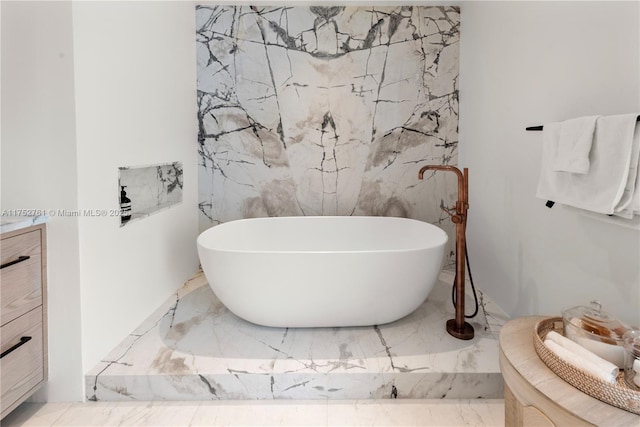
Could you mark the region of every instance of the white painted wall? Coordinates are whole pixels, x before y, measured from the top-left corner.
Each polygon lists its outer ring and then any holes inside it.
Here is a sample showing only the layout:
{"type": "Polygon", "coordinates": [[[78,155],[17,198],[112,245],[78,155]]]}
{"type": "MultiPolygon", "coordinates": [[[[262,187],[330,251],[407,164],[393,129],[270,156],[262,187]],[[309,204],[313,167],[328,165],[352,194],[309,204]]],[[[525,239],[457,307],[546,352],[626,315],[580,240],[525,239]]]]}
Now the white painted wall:
{"type": "Polygon", "coordinates": [[[640,232],[585,217],[560,206],[549,209],[535,196],[541,155],[542,132],[525,132],[525,127],[590,114],[616,114],[640,111],[640,2],[464,2],[462,8],[460,95],[460,165],[470,168],[470,203],[468,233],[471,266],[475,282],[512,316],[531,314],[558,314],[563,307],[587,303],[597,298],[609,312],[635,324],[640,324],[640,232]]]}
{"type": "MultiPolygon", "coordinates": [[[[62,209],[75,210],[78,206],[74,94],[72,19],[70,2],[11,2],[3,1],[0,5],[2,12],[2,78],[1,175],[2,179],[1,198],[2,209],[62,209]]],[[[83,395],[80,330],[79,220],[74,217],[52,217],[47,225],[48,245],[48,277],[49,381],[40,394],[54,396],[56,400],[77,400],[83,395]]]]}
{"type": "Polygon", "coordinates": [[[187,2],[78,2],[73,4],[73,21],[78,153],[78,197],[80,206],[86,209],[119,209],[118,167],[147,165],[180,161],[184,168],[183,203],[120,228],[118,217],[80,217],[83,364],[86,372],[198,270],[198,259],[196,250],[197,224],[197,191],[196,158],[197,149],[196,98],[195,18],[193,5],[187,2]]]}
{"type": "Polygon", "coordinates": [[[48,225],[49,345],[50,379],[45,389],[36,396],[36,400],[67,401],[84,400],[84,372],[91,368],[198,269],[195,241],[197,236],[197,155],[195,27],[193,5],[188,2],[2,2],[2,208],[81,209],[119,209],[118,167],[181,161],[184,167],[183,203],[120,229],[118,217],[53,217],[48,225]]]}

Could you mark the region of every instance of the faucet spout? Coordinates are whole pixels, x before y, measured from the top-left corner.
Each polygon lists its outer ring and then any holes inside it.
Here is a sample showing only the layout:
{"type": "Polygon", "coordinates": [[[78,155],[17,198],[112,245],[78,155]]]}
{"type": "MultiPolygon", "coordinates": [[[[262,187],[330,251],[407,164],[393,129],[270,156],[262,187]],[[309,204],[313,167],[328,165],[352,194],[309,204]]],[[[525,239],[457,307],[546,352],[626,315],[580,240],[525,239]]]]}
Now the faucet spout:
{"type": "Polygon", "coordinates": [[[447,321],[446,326],[447,332],[451,335],[459,339],[468,340],[474,338],[474,330],[472,326],[464,320],[465,306],[464,308],[465,296],[465,280],[466,230],[466,223],[468,206],[468,169],[464,167],[464,173],[454,166],[444,165],[426,165],[419,170],[418,178],[422,180],[427,170],[446,171],[452,172],[456,174],[458,179],[458,198],[455,207],[455,215],[450,210],[443,208],[451,217],[452,222],[456,224],[456,266],[455,289],[456,298],[455,305],[455,319],[451,319],[447,321]]]}
{"type": "MultiPolygon", "coordinates": [[[[468,168],[464,168],[464,173],[460,171],[457,167],[446,165],[426,165],[419,170],[418,178],[422,181],[424,174],[427,170],[434,170],[449,171],[454,173],[457,175],[458,191],[458,199],[455,208],[457,215],[463,216],[466,223],[466,213],[468,209],[468,168]]],[[[457,221],[452,219],[454,223],[457,221]]]]}

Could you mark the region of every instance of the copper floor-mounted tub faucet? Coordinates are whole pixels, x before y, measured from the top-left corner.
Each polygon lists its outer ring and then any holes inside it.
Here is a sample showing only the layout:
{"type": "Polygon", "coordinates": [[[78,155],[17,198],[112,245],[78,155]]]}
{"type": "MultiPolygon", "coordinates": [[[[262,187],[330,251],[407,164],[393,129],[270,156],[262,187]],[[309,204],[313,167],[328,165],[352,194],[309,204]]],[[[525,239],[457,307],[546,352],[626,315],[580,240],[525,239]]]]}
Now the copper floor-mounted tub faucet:
{"type": "Polygon", "coordinates": [[[446,329],[449,334],[459,339],[468,340],[474,338],[474,329],[469,323],[465,322],[465,269],[466,239],[465,235],[468,205],[468,169],[464,167],[464,173],[454,166],[442,165],[428,165],[421,168],[418,177],[421,181],[426,170],[437,170],[448,171],[456,173],[458,180],[458,199],[455,206],[450,209],[446,208],[442,208],[451,218],[452,222],[456,225],[456,266],[455,289],[456,300],[455,301],[455,319],[451,319],[446,322],[446,329]]]}

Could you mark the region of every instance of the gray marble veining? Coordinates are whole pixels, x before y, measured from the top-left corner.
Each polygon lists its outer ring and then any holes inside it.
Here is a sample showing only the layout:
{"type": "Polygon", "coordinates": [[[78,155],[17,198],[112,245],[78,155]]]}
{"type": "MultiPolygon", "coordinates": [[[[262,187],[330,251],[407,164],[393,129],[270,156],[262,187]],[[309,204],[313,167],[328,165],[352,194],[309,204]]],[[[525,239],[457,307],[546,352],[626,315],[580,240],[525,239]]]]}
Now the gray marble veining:
{"type": "Polygon", "coordinates": [[[199,156],[199,200],[201,229],[234,219],[262,216],[313,215],[370,215],[403,216],[441,225],[452,235],[452,226],[439,206],[454,201],[456,181],[429,174],[424,182],[417,180],[418,169],[425,164],[457,164],[459,8],[447,6],[278,6],[200,6],[196,7],[197,28],[199,156]]]}
{"type": "Polygon", "coordinates": [[[368,327],[291,329],[262,327],[239,319],[227,310],[211,291],[203,275],[199,273],[185,285],[86,375],[87,400],[200,400],[223,399],[347,399],[390,398],[395,387],[398,398],[501,398],[503,385],[498,363],[498,332],[507,317],[483,295],[480,313],[472,322],[476,330],[476,337],[470,341],[457,340],[447,334],[444,328],[445,321],[453,316],[453,308],[449,300],[451,277],[445,272],[428,298],[414,313],[393,323],[368,327]]]}

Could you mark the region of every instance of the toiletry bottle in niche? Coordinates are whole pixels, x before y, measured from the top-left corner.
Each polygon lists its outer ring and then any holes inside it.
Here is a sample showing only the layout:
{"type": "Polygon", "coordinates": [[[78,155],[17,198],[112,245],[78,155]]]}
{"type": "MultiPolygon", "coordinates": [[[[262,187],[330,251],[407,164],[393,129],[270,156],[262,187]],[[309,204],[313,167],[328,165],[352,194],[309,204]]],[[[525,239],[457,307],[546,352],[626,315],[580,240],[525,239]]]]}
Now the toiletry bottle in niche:
{"type": "Polygon", "coordinates": [[[127,196],[125,190],[126,186],[121,186],[120,204],[121,210],[121,224],[125,224],[127,222],[131,219],[131,200],[127,196]]]}

